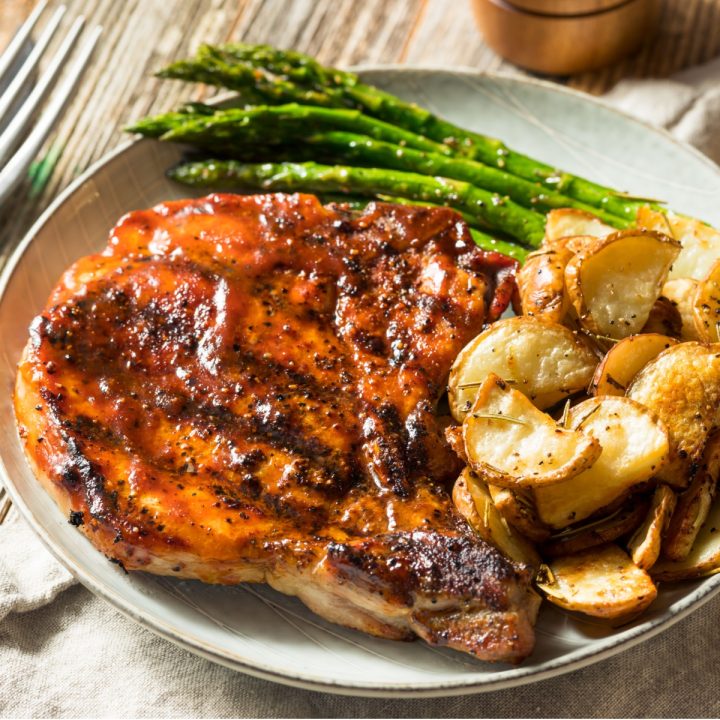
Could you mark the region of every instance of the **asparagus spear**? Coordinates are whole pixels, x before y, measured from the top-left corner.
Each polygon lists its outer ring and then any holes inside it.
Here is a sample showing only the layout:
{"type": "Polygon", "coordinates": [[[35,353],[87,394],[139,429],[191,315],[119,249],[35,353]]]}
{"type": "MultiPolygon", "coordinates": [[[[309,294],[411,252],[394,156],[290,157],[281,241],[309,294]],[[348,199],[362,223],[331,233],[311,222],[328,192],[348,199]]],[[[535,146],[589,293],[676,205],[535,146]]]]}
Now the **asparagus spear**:
{"type": "Polygon", "coordinates": [[[373,168],[322,165],[311,162],[250,164],[231,160],[210,160],[182,164],[169,172],[170,177],[185,184],[203,187],[210,186],[225,189],[241,188],[254,190],[332,192],[370,194],[389,194],[410,199],[444,204],[469,214],[491,228],[495,228],[532,247],[537,247],[543,239],[545,221],[542,215],[522,207],[507,199],[477,188],[465,182],[439,177],[434,178],[418,174],[373,168]]]}
{"type": "Polygon", "coordinates": [[[611,189],[554,168],[510,149],[499,140],[463,129],[413,104],[404,101],[375,87],[362,83],[356,74],[331,68],[325,68],[311,58],[298,53],[274,49],[267,46],[226,45],[218,47],[203,46],[196,60],[172,65],[160,72],[160,76],[202,81],[235,89],[253,87],[271,102],[299,101],[337,107],[344,104],[360,108],[372,115],[452,147],[456,155],[477,159],[490,166],[501,169],[528,180],[540,182],[545,186],[593,207],[600,208],[631,221],[635,219],[638,208],[645,203],[616,193],[611,189]]]}
{"type": "Polygon", "coordinates": [[[383,123],[351,111],[291,105],[244,109],[219,110],[208,116],[206,108],[193,106],[194,114],[169,114],[142,120],[131,129],[153,137],[192,144],[244,160],[291,160],[316,159],[327,162],[351,163],[409,171],[467,181],[482,189],[503,194],[522,205],[546,211],[553,208],[573,207],[594,213],[607,223],[619,227],[627,227],[627,221],[531,182],[472,160],[448,157],[436,153],[387,142],[353,132],[332,130],[317,132],[305,138],[309,127],[321,126],[365,129],[379,136],[417,144],[416,136],[408,136],[383,123]],[[273,142],[288,142],[297,138],[314,146],[312,153],[293,145],[288,156],[271,147],[273,142]]]}
{"type": "Polygon", "coordinates": [[[338,131],[316,133],[306,138],[307,142],[317,147],[319,156],[324,161],[358,164],[444,177],[465,181],[485,190],[502,194],[523,206],[543,211],[555,208],[572,207],[593,213],[605,222],[620,229],[631,225],[629,221],[547,189],[540,185],[472,160],[461,158],[452,158],[391,144],[353,133],[338,131]]]}
{"type": "Polygon", "coordinates": [[[146,136],[210,147],[227,146],[228,142],[241,142],[251,146],[259,142],[279,142],[304,136],[310,132],[322,128],[351,130],[379,140],[440,155],[449,155],[452,151],[446,146],[366,115],[357,110],[343,109],[333,109],[292,103],[286,105],[218,110],[210,115],[204,112],[186,113],[168,113],[140,120],[126,129],[146,136]]]}

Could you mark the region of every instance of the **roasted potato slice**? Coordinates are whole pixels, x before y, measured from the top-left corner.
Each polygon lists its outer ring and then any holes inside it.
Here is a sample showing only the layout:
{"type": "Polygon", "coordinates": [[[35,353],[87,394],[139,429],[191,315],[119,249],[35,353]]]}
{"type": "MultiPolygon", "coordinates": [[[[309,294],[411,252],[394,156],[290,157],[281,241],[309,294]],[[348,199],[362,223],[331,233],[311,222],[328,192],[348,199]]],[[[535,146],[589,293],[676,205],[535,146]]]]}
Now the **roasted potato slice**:
{"type": "Polygon", "coordinates": [[[479,387],[490,373],[495,373],[531,399],[538,408],[546,408],[587,387],[597,364],[597,359],[586,340],[559,324],[542,322],[536,318],[516,317],[498,321],[474,339],[459,354],[452,367],[448,385],[450,410],[458,422],[462,421],[473,402],[479,387]]]}
{"type": "Polygon", "coordinates": [[[534,506],[534,502],[528,491],[518,490],[512,490],[489,484],[488,489],[496,507],[508,523],[524,536],[535,542],[544,542],[550,535],[550,529],[540,521],[534,506]]]}
{"type": "Polygon", "coordinates": [[[720,421],[720,344],[703,344],[685,341],[664,351],[640,371],[629,387],[627,396],[652,410],[665,424],[669,432],[670,442],[669,462],[656,473],[658,478],[676,488],[684,488],[689,484],[693,467],[700,463],[707,438],[720,421]]]}
{"type": "Polygon", "coordinates": [[[665,233],[681,243],[682,249],[669,274],[669,279],[684,278],[702,279],[706,274],[708,268],[720,258],[720,232],[709,226],[695,219],[679,216],[669,211],[665,213],[653,210],[648,207],[640,208],[637,217],[637,226],[665,233]]]}
{"type": "Polygon", "coordinates": [[[583,551],[615,540],[635,530],[642,522],[647,512],[647,503],[640,500],[632,500],[629,504],[621,508],[607,517],[564,532],[552,538],[542,545],[542,552],[544,557],[559,557],[583,551]]]}
{"type": "Polygon", "coordinates": [[[512,560],[529,565],[537,570],[540,564],[540,558],[533,545],[510,527],[494,505],[486,484],[467,467],[461,474],[454,485],[452,495],[455,505],[471,526],[482,538],[512,560]]]}
{"type": "Polygon", "coordinates": [[[616,545],[611,544],[552,560],[549,564],[548,581],[538,582],[540,589],[544,591],[549,601],[563,608],[596,617],[614,619],[638,613],[647,608],[657,595],[657,589],[648,573],[634,565],[628,555],[616,545]]]}
{"type": "Polygon", "coordinates": [[[676,340],[667,336],[656,334],[641,334],[628,337],[613,345],[597,368],[589,390],[591,395],[601,396],[603,395],[624,396],[632,380],[643,367],[663,351],[672,346],[678,344],[676,340]]]}
{"type": "Polygon", "coordinates": [[[720,434],[716,433],[709,439],[704,452],[702,465],[697,471],[689,487],[680,495],[667,532],[667,537],[663,547],[663,554],[667,559],[679,561],[687,557],[702,526],[706,520],[715,497],[720,469],[720,434]]]}
{"type": "Polygon", "coordinates": [[[709,273],[698,284],[693,303],[693,309],[696,332],[701,340],[705,342],[720,342],[720,258],[711,268],[709,273]]]}
{"type": "Polygon", "coordinates": [[[661,550],[662,538],[668,527],[676,502],[676,495],[668,485],[660,484],[655,491],[650,508],[644,521],[629,540],[628,547],[633,562],[639,567],[648,571],[657,561],[661,550]]]}
{"type": "Polygon", "coordinates": [[[640,332],[646,334],[652,334],[654,333],[680,339],[682,332],[682,318],[677,306],[673,301],[661,295],[655,302],[651,310],[647,321],[640,332]]]}
{"type": "Polygon", "coordinates": [[[601,240],[584,252],[577,254],[568,262],[565,272],[566,291],[583,327],[597,335],[620,339],[639,332],[644,326],[665,282],[670,267],[680,251],[680,244],[663,234],[647,231],[628,230],[614,233],[601,240]]]}
{"type": "Polygon", "coordinates": [[[565,267],[573,255],[572,251],[565,247],[559,246],[553,248],[544,248],[529,255],[525,261],[517,276],[517,280],[522,311],[524,315],[537,317],[552,322],[561,323],[568,309],[569,303],[565,289],[565,267]]]}
{"type": "Polygon", "coordinates": [[[657,472],[667,458],[669,447],[667,430],[653,413],[638,403],[623,397],[602,396],[582,402],[570,410],[569,423],[571,427],[597,439],[603,449],[601,455],[591,467],[564,481],[550,486],[532,488],[540,520],[554,528],[562,528],[583,520],[620,497],[631,487],[647,480],[657,472]]]}
{"type": "Polygon", "coordinates": [[[512,388],[492,372],[479,389],[475,402],[462,424],[466,454],[472,468],[488,483],[512,489],[528,486],[535,488],[563,481],[593,464],[600,454],[601,448],[597,439],[583,432],[561,428],[550,416],[537,409],[524,394],[512,388]]]}
{"type": "Polygon", "coordinates": [[[571,208],[552,209],[546,217],[545,239],[544,244],[551,245],[562,239],[577,236],[590,236],[596,238],[601,238],[615,232],[616,229],[604,223],[596,216],[582,210],[571,208]]]}
{"type": "Polygon", "coordinates": [[[696,341],[700,339],[695,324],[694,303],[697,293],[698,281],[688,278],[667,280],[662,289],[662,297],[666,298],[676,307],[681,319],[681,326],[680,339],[687,341],[696,341]]]}
{"type": "Polygon", "coordinates": [[[466,465],[468,461],[465,453],[465,449],[462,430],[462,426],[452,426],[445,429],[445,438],[451,448],[466,465]]]}
{"type": "Polygon", "coordinates": [[[720,502],[715,501],[710,509],[707,519],[701,528],[689,553],[683,560],[675,561],[661,558],[651,569],[651,573],[654,579],[661,581],[676,581],[697,578],[720,572],[720,502]]]}

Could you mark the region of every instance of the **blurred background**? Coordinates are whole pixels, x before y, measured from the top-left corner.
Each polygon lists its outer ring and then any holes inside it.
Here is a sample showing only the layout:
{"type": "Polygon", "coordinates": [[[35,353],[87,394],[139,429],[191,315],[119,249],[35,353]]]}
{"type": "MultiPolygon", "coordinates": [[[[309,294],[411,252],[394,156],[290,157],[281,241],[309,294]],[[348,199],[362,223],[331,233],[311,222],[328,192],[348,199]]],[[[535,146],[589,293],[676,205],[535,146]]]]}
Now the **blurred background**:
{"type": "MultiPolygon", "coordinates": [[[[65,0],[69,18],[84,14],[89,28],[100,23],[105,29],[90,65],[72,101],[33,169],[30,194],[0,220],[5,237],[19,238],[50,200],[78,174],[125,138],[120,128],[132,119],[177,105],[182,99],[202,99],[207,91],[153,78],[151,73],[169,60],[187,55],[202,41],[217,42],[239,40],[296,48],[314,55],[323,63],[340,65],[392,63],[471,68],[481,71],[529,75],[493,51],[478,29],[472,0],[209,0],[65,0]]],[[[634,18],[632,32],[640,48],[628,56],[598,70],[566,76],[549,76],[551,80],[600,96],[625,78],[663,78],[715,58],[720,52],[720,0],[650,0],[658,14],[656,33],[649,13],[644,10],[634,18]]],[[[512,12],[524,12],[516,6],[531,5],[533,15],[573,12],[576,4],[602,7],[633,4],[644,0],[513,0],[512,12]]],[[[14,30],[35,5],[35,0],[0,0],[0,47],[4,47],[14,30]]],[[[582,47],[596,37],[593,30],[578,29],[567,39],[553,33],[551,44],[542,51],[546,60],[570,45],[582,47]]],[[[510,30],[494,27],[486,31],[497,48],[499,36],[513,51],[535,41],[511,26],[510,30]]],[[[494,6],[508,9],[506,0],[485,0],[477,5],[494,6]]],[[[617,34],[627,29],[622,17],[616,26],[617,34]]],[[[61,4],[60,0],[51,0],[50,7],[61,4]]]]}

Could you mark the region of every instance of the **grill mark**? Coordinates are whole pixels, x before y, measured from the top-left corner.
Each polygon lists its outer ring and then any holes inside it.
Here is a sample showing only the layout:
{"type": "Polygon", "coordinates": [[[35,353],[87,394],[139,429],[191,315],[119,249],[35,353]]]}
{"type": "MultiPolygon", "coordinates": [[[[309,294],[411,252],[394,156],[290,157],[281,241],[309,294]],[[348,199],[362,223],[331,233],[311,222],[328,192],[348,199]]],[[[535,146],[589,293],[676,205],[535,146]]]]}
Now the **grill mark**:
{"type": "Polygon", "coordinates": [[[376,412],[379,423],[370,423],[365,426],[369,431],[366,436],[376,444],[384,476],[383,481],[399,497],[409,497],[411,490],[410,473],[406,453],[407,434],[400,418],[399,412],[393,404],[387,402],[380,405],[376,412]]]}
{"type": "Polygon", "coordinates": [[[409,606],[413,604],[415,592],[433,598],[454,597],[465,601],[482,600],[486,607],[495,611],[503,611],[509,607],[508,588],[513,581],[529,582],[530,572],[526,566],[516,566],[487,545],[466,534],[453,535],[416,531],[387,534],[350,543],[331,543],[328,548],[328,561],[342,579],[358,584],[367,584],[373,592],[380,592],[409,606]]]}
{"type": "Polygon", "coordinates": [[[112,521],[112,515],[117,512],[117,496],[105,491],[105,478],[96,465],[84,454],[82,444],[67,428],[61,404],[63,399],[61,395],[52,392],[46,388],[40,388],[40,394],[45,402],[48,421],[54,424],[67,449],[66,458],[59,472],[62,481],[72,493],[82,492],[90,515],[98,521],[112,521]]]}
{"type": "Polygon", "coordinates": [[[361,479],[362,473],[352,448],[346,453],[340,453],[322,443],[315,436],[302,434],[298,423],[288,416],[269,419],[255,413],[250,418],[237,415],[227,406],[218,406],[203,404],[186,395],[178,419],[209,430],[224,432],[230,437],[239,438],[261,450],[263,446],[282,451],[311,464],[311,468],[320,474],[314,478],[307,472],[304,477],[307,484],[336,493],[344,492],[361,479]]]}

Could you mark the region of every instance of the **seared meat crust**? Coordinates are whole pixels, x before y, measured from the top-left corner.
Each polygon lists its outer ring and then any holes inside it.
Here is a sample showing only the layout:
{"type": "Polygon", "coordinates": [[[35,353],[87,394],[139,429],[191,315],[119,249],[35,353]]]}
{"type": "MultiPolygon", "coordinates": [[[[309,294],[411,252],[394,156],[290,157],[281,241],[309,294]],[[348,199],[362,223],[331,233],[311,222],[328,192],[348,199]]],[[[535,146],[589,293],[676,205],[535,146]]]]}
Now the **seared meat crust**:
{"type": "Polygon", "coordinates": [[[446,488],[458,473],[457,458],[446,443],[435,411],[450,365],[464,344],[507,305],[512,289],[512,261],[476,249],[463,223],[452,211],[374,204],[358,217],[339,207],[324,207],[311,195],[222,196],[167,203],[122,217],[103,253],[78,260],[64,275],[32,327],[16,385],[16,415],[29,458],[41,480],[96,547],[126,568],[218,583],[265,582],[294,595],[327,618],[383,637],[420,637],[494,660],[519,660],[531,651],[536,604],[529,592],[530,576],[473,535],[454,509],[446,488]]]}

